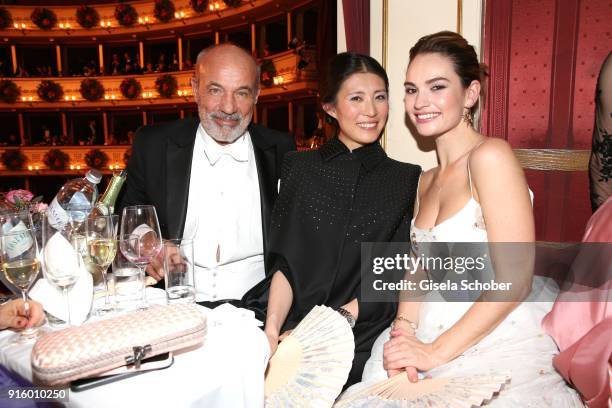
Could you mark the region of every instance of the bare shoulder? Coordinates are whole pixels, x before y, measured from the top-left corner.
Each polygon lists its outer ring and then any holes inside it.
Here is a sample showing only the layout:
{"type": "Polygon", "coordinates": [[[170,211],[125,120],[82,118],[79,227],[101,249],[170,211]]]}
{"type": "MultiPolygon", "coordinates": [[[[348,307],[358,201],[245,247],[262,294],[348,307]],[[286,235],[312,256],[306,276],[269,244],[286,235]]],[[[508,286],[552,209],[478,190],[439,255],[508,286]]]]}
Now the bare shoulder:
{"type": "Polygon", "coordinates": [[[476,172],[485,171],[490,171],[492,167],[498,169],[509,168],[520,168],[520,165],[509,143],[502,139],[490,137],[473,151],[469,159],[469,164],[472,171],[476,172]]]}

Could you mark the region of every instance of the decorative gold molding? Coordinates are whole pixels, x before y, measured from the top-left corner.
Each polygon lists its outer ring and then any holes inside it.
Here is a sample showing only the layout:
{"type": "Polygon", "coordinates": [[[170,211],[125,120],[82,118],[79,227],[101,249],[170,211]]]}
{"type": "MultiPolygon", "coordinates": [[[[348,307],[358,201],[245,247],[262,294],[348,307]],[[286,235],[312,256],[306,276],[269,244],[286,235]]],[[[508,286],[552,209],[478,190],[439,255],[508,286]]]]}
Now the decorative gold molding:
{"type": "MultiPolygon", "coordinates": [[[[387,70],[388,60],[388,20],[389,0],[382,0],[382,23],[383,27],[382,40],[382,65],[385,70],[387,70]]],[[[386,152],[387,149],[387,130],[385,126],[383,134],[380,140],[381,145],[386,152]]]]}
{"type": "Polygon", "coordinates": [[[463,35],[462,30],[462,25],[463,5],[463,1],[461,0],[457,0],[457,33],[461,35],[463,35]]]}
{"type": "Polygon", "coordinates": [[[552,171],[587,171],[589,167],[590,150],[554,149],[514,149],[514,152],[523,168],[531,170],[552,171]]]}
{"type": "MultiPolygon", "coordinates": [[[[128,145],[111,145],[109,146],[29,146],[15,147],[20,149],[28,159],[26,168],[18,171],[11,171],[7,169],[0,163],[1,176],[53,175],[74,174],[84,172],[88,167],[85,163],[85,155],[92,149],[99,149],[105,152],[109,158],[108,166],[116,166],[123,169],[125,166],[123,159],[125,152],[132,147],[128,145]],[[70,164],[75,168],[59,171],[54,171],[49,169],[44,165],[43,160],[45,153],[52,148],[57,148],[67,153],[70,158],[70,164]]],[[[6,150],[15,149],[13,148],[3,148],[0,148],[0,155],[6,150]]],[[[104,172],[112,172],[107,167],[104,172]]]]}

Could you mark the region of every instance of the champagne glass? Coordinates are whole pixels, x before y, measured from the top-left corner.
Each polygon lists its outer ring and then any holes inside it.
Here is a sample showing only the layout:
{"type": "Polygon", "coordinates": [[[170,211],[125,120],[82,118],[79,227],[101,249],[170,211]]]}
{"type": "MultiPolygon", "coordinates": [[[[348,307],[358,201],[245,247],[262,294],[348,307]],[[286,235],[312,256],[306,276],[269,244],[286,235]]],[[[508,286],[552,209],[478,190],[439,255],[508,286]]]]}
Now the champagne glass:
{"type": "MultiPolygon", "coordinates": [[[[38,247],[36,240],[36,231],[32,228],[27,228],[24,226],[15,231],[6,233],[0,237],[0,260],[5,278],[11,283],[20,289],[25,305],[26,313],[29,318],[29,306],[27,298],[27,292],[38,275],[40,268],[39,260],[37,258],[38,247]]],[[[23,343],[35,339],[39,333],[37,327],[32,327],[21,331],[20,335],[17,336],[10,342],[15,343],[23,343]]]]}
{"type": "Polygon", "coordinates": [[[81,247],[84,243],[74,241],[71,227],[67,225],[53,225],[46,215],[42,220],[42,242],[43,248],[41,252],[43,264],[43,274],[49,283],[62,290],[66,305],[67,315],[66,323],[68,327],[72,326],[68,291],[72,288],[79,278],[82,263],[81,252],[81,247]]]}
{"type": "Polygon", "coordinates": [[[148,307],[146,298],[145,277],[145,270],[147,266],[158,254],[162,248],[162,242],[160,229],[155,207],[149,205],[128,206],[123,209],[119,241],[121,253],[131,262],[139,268],[143,285],[143,296],[141,309],[148,307]]]}
{"type": "Polygon", "coordinates": [[[116,237],[116,225],[118,221],[118,215],[89,217],[85,223],[86,252],[84,259],[86,269],[92,274],[94,289],[94,293],[104,291],[105,297],[104,305],[92,311],[98,315],[102,315],[111,310],[108,299],[108,294],[109,290],[106,277],[106,273],[114,258],[116,253],[117,244],[116,237]]]}

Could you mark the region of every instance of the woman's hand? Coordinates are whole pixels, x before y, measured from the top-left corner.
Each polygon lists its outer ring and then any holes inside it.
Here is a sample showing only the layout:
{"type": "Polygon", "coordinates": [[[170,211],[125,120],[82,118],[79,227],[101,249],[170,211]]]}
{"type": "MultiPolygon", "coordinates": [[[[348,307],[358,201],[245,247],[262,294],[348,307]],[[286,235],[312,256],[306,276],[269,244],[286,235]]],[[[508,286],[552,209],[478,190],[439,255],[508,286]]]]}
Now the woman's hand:
{"type": "Polygon", "coordinates": [[[391,330],[391,339],[384,345],[383,358],[383,365],[385,369],[390,377],[403,370],[407,372],[408,377],[411,382],[416,382],[418,379],[417,370],[422,371],[426,371],[439,366],[445,362],[435,353],[433,344],[420,342],[412,333],[400,328],[391,330]]]}
{"type": "Polygon", "coordinates": [[[293,330],[291,329],[292,330],[287,330],[281,334],[280,338],[279,336],[279,341],[282,341],[291,334],[293,330]]]}
{"type": "Polygon", "coordinates": [[[265,333],[269,343],[270,349],[270,354],[269,358],[271,358],[275,353],[279,343],[279,338],[278,333],[273,332],[271,331],[265,330],[264,333],[265,333]]]}
{"type": "Polygon", "coordinates": [[[10,328],[11,329],[23,329],[41,325],[44,320],[44,315],[42,305],[35,301],[29,299],[26,305],[22,299],[14,299],[1,306],[0,307],[0,329],[10,328]]]}

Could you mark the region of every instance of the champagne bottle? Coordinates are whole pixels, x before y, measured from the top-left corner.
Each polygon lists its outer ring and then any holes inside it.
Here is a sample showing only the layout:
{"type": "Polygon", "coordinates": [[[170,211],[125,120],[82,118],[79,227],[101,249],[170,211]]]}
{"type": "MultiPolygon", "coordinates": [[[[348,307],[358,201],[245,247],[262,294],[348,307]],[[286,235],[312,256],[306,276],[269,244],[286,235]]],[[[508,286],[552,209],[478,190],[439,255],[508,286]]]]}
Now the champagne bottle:
{"type": "Polygon", "coordinates": [[[123,169],[120,173],[114,174],[108,185],[108,186],[104,193],[97,202],[93,214],[94,216],[98,215],[108,215],[114,213],[114,207],[120,191],[126,179],[127,174],[127,170],[123,169]]]}

